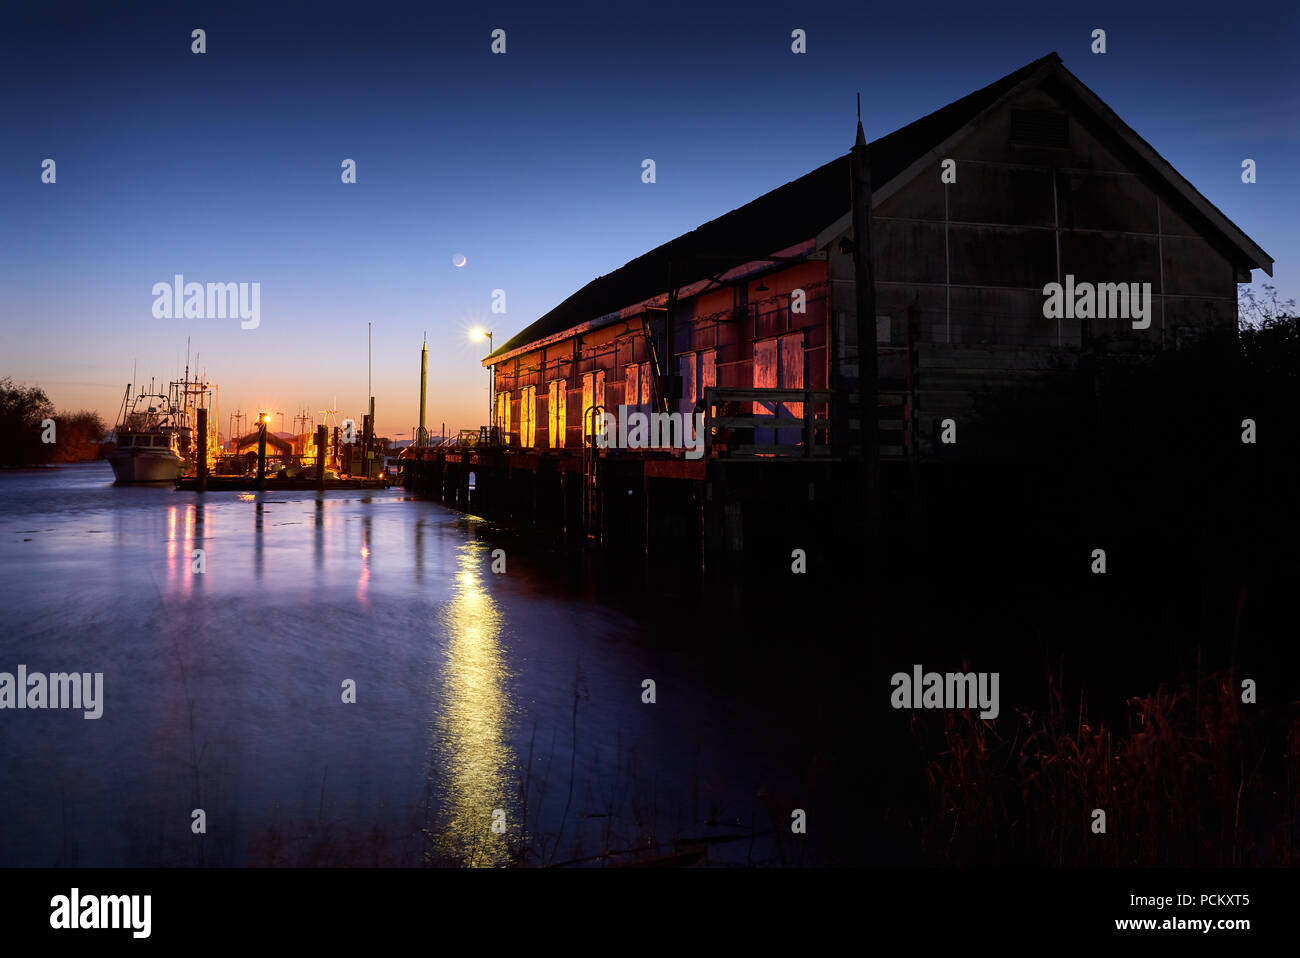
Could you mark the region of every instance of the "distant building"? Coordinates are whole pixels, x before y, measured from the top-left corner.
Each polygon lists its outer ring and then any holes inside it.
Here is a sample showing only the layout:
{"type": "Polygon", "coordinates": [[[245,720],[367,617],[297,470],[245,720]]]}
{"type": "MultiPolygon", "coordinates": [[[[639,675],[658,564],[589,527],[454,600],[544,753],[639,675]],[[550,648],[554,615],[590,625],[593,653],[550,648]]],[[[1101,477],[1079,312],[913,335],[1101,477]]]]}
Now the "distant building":
{"type": "MultiPolygon", "coordinates": [[[[266,436],[266,448],[268,456],[291,456],[295,454],[295,449],[292,440],[283,438],[269,431],[266,436]]],[[[256,455],[259,445],[259,434],[257,430],[239,438],[235,441],[234,454],[239,455],[251,452],[256,455]]]]}
{"type": "MultiPolygon", "coordinates": [[[[1215,324],[1236,324],[1237,283],[1248,282],[1255,267],[1272,275],[1272,259],[1198,192],[1052,54],[870,144],[882,450],[888,457],[933,452],[935,422],[969,414],[977,390],[1015,382],[1096,341],[1118,350],[1174,349],[1215,324]],[[1151,284],[1149,326],[1137,330],[1128,316],[1044,316],[1046,285],[1074,283],[1151,284]],[[943,183],[944,161],[951,159],[955,182],[943,183]]],[[[857,359],[849,155],[845,155],[594,280],[495,350],[483,363],[494,369],[496,425],[509,446],[540,451],[578,451],[590,429],[582,415],[594,407],[692,412],[703,404],[705,389],[853,390],[857,383],[857,359]]],[[[824,403],[765,406],[786,419],[826,415],[824,403]]],[[[811,432],[774,428],[766,441],[799,444],[811,432]]]]}

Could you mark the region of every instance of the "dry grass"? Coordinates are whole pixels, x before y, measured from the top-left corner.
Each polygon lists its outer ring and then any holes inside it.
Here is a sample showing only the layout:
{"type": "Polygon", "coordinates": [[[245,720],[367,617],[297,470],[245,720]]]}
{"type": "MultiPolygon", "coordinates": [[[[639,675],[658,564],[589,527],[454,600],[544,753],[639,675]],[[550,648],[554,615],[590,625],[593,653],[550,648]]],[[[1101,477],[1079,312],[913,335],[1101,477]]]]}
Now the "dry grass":
{"type": "Polygon", "coordinates": [[[1001,729],[970,712],[914,713],[911,727],[923,754],[934,756],[925,767],[930,802],[909,823],[927,861],[950,864],[1172,866],[1294,865],[1296,859],[1297,779],[1300,775],[1300,720],[1293,716],[1270,727],[1259,705],[1242,705],[1239,680],[1230,672],[1212,674],[1172,692],[1165,689],[1127,700],[1127,728],[1118,731],[1102,721],[1091,725],[1083,702],[1068,705],[1057,681],[1049,680],[1051,706],[1045,711],[1004,716],[1001,729]],[[1095,808],[1106,811],[1106,834],[1092,833],[1095,808]]]}

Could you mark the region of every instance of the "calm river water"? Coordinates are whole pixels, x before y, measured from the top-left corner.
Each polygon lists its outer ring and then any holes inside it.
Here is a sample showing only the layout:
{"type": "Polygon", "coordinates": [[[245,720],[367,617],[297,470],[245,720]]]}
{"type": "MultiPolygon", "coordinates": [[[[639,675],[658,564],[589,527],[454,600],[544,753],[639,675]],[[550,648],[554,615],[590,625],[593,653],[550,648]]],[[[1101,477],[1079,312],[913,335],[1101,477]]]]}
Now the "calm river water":
{"type": "Polygon", "coordinates": [[[0,672],[103,672],[103,716],[88,721],[79,710],[0,709],[0,866],[235,865],[500,865],[519,858],[533,865],[587,859],[613,865],[638,856],[602,854],[638,848],[665,855],[684,847],[708,864],[809,864],[837,862],[845,831],[823,827],[839,809],[825,784],[836,761],[820,737],[815,691],[787,673],[784,689],[775,677],[789,657],[739,654],[735,636],[718,638],[689,607],[652,619],[641,601],[605,594],[602,577],[516,534],[400,492],[207,493],[113,486],[109,466],[100,463],[0,475],[0,580],[4,585],[0,672]],[[809,835],[790,834],[793,808],[810,813],[809,835]],[[493,574],[491,552],[505,550],[506,573],[493,574]],[[656,703],[642,703],[644,678],[656,682],[656,703]],[[207,831],[196,835],[195,810],[201,808],[207,831]],[[355,683],[355,703],[343,702],[347,682],[355,683]]]}

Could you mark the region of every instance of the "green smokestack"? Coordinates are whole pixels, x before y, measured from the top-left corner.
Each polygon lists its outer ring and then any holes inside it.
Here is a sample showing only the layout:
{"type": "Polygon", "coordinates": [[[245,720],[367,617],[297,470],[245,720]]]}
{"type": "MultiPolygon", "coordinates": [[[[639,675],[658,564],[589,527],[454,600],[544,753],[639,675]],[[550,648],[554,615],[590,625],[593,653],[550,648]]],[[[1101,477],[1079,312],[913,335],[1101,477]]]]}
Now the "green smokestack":
{"type": "Polygon", "coordinates": [[[422,447],[426,446],[426,430],[425,425],[427,378],[427,336],[421,352],[420,391],[418,445],[422,447]]]}

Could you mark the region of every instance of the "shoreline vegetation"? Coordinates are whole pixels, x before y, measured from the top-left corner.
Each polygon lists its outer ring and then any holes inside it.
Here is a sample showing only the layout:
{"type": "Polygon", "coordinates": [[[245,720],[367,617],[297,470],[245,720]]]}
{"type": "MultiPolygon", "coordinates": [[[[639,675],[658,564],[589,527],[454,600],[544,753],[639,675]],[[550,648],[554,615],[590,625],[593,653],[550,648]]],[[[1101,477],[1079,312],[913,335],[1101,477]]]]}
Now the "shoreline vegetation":
{"type": "Polygon", "coordinates": [[[16,386],[9,377],[0,378],[0,469],[36,468],[58,463],[94,461],[106,455],[105,441],[106,427],[98,413],[85,409],[77,411],[57,410],[40,386],[16,386]]]}
{"type": "Polygon", "coordinates": [[[1021,711],[1011,723],[979,722],[969,710],[933,717],[916,712],[911,723],[918,763],[924,763],[924,776],[916,804],[899,813],[900,825],[915,837],[923,864],[1064,867],[1294,867],[1299,846],[1296,824],[1300,813],[1300,717],[1278,723],[1265,711],[1242,708],[1242,676],[1226,669],[1130,698],[1119,721],[1091,717],[1082,692],[1076,704],[1068,700],[1057,677],[1048,680],[1051,703],[1047,709],[1021,711]]]}

